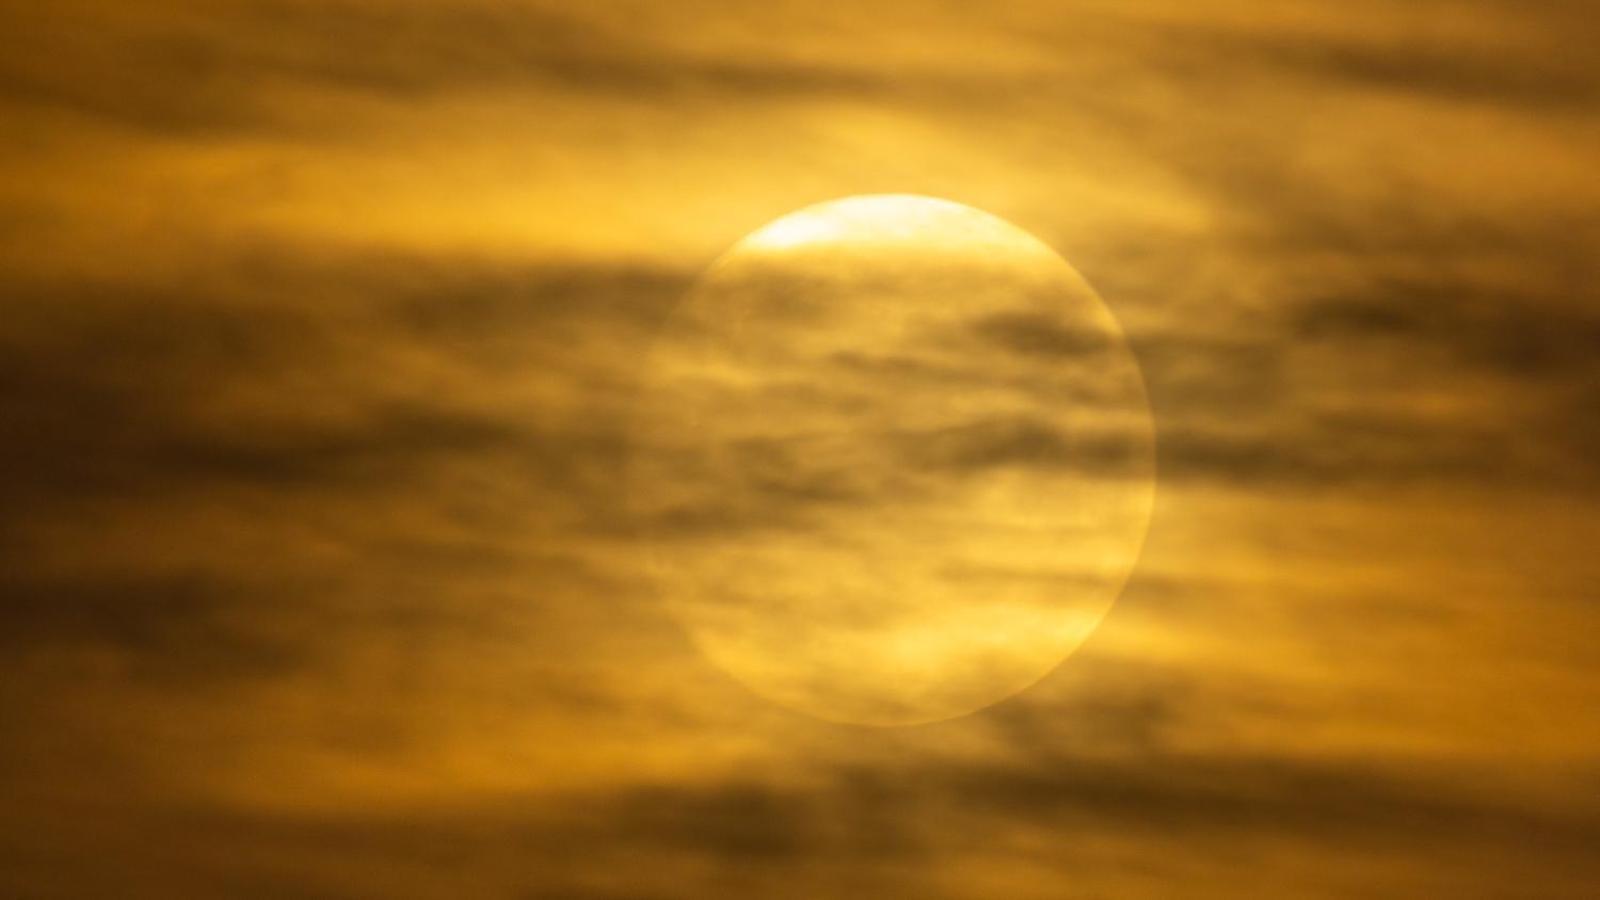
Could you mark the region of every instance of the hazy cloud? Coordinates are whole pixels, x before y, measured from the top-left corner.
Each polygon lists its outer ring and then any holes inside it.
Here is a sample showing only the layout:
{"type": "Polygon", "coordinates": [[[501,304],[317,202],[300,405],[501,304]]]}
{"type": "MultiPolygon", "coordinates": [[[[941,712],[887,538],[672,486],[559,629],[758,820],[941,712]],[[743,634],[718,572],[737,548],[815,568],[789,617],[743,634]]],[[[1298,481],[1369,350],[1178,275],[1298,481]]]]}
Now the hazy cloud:
{"type": "MultiPolygon", "coordinates": [[[[0,163],[0,778],[0,893],[31,897],[397,897],[1236,897],[1242,878],[1273,897],[1582,895],[1596,878],[1596,525],[1600,320],[1595,293],[1593,14],[1584,3],[1050,4],[739,7],[712,0],[558,8],[546,3],[83,2],[3,11],[0,101],[14,121],[0,163]],[[832,725],[783,711],[722,674],[664,605],[661,560],[708,559],[709,588],[730,596],[770,590],[714,555],[724,546],[831,547],[848,561],[918,553],[924,527],[970,538],[926,567],[959,593],[1003,585],[1066,595],[1093,575],[1085,560],[1011,561],[966,523],[908,514],[890,529],[870,517],[1012,472],[1041,480],[1043,509],[1072,514],[1062,482],[1125,472],[1130,440],[1098,375],[1114,341],[1032,306],[953,293],[969,310],[888,342],[866,325],[711,430],[662,431],[657,352],[684,333],[686,292],[721,250],[767,219],[826,198],[884,190],[945,194],[1016,221],[1078,265],[1120,321],[1153,408],[1159,492],[1142,558],[1113,614],[1067,663],[1021,696],[962,720],[893,731],[832,725]],[[960,401],[912,422],[873,418],[871,393],[960,401]],[[780,408],[792,433],[739,432],[780,408]],[[846,441],[802,424],[866,420],[846,441]],[[716,489],[657,503],[658,483],[716,489]]],[[[757,336],[774,372],[801,356],[783,340],[819,321],[807,295],[767,298],[785,326],[757,336]]]]}

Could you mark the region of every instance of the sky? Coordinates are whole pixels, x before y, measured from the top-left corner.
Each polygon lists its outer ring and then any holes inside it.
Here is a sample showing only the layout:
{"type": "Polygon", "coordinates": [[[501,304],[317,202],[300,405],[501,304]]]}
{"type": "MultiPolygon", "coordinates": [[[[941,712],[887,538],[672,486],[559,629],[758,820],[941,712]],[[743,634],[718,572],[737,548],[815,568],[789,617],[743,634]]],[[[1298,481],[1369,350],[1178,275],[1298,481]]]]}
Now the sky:
{"type": "MultiPolygon", "coordinates": [[[[597,900],[741,897],[1098,898],[1588,897],[1600,875],[1600,382],[1600,68],[1593,11],[1583,2],[786,2],[58,1],[0,5],[0,796],[0,894],[18,897],[492,898],[597,900]],[[640,517],[638,465],[661,457],[640,417],[662,376],[652,359],[715,259],[765,222],[820,201],[885,192],[949,198],[1012,222],[1072,264],[1115,318],[1141,375],[1153,426],[1155,494],[1142,551],[1114,607],[1082,645],[1033,687],[970,715],[893,729],[829,721],[766,698],[703,653],[646,563],[663,529],[640,517]]],[[[1049,358],[1055,333],[1029,319],[998,318],[964,363],[966,379],[1049,358]]],[[[671,551],[699,560],[746,532],[680,528],[671,551]]],[[[745,514],[787,512],[758,490],[745,514]]]]}

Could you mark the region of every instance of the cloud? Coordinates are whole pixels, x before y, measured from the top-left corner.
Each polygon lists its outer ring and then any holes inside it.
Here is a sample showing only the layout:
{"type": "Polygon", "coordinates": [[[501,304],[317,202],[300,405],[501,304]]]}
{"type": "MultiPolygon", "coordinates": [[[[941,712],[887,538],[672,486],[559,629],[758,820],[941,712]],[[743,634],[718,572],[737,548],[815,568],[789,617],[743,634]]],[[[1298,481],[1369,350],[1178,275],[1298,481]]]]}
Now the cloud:
{"type": "Polygon", "coordinates": [[[181,577],[135,576],[123,579],[29,576],[16,573],[16,564],[0,588],[7,600],[7,628],[3,648],[11,664],[107,652],[129,677],[182,686],[198,680],[218,684],[240,678],[278,677],[302,664],[305,649],[296,637],[256,632],[244,618],[250,608],[291,585],[253,585],[242,583],[209,583],[200,576],[181,577]]]}
{"type": "MultiPolygon", "coordinates": [[[[1593,603],[1599,328],[1593,298],[1592,76],[1585,4],[1357,6],[1144,4],[1069,10],[1057,4],[727,7],[723,4],[273,3],[37,4],[5,11],[0,101],[17,121],[0,161],[0,649],[2,893],[28,895],[428,897],[1237,896],[1241,877],[1272,896],[1578,896],[1594,879],[1593,603]],[[652,352],[674,337],[684,293],[723,247],[774,214],[828,197],[886,189],[948,194],[1019,222],[1080,266],[1121,321],[1155,413],[1160,492],[1141,564],[1112,614],[1069,663],[1020,696],[957,722],[897,731],[837,727],[785,712],[721,673],[671,615],[646,550],[676,562],[728,546],[829,547],[864,571],[911,559],[960,599],[999,586],[1067,596],[1091,568],[1050,543],[1039,559],[1011,559],[1018,541],[978,541],[968,518],[886,512],[1019,473],[1046,482],[1119,472],[1129,449],[1095,377],[1109,343],[1045,310],[981,301],[896,345],[856,322],[833,353],[752,403],[751,422],[819,425],[813,438],[700,428],[693,447],[654,427],[652,352]],[[713,486],[692,502],[659,502],[637,480],[654,465],[669,483],[713,486]],[[860,405],[874,390],[927,400],[904,422],[860,405]],[[928,558],[929,528],[947,528],[958,553],[928,558]]],[[[773,599],[773,580],[707,565],[711,589],[773,599]]],[[[854,613],[932,609],[920,594],[854,613]]],[[[1082,511],[1039,489],[1040,507],[1064,520],[1082,511]]],[[[740,419],[722,396],[709,398],[718,429],[740,419]]],[[[803,632],[774,628],[783,657],[803,632]]]]}
{"type": "MultiPolygon", "coordinates": [[[[1284,896],[1318,896],[1348,883],[1379,880],[1417,890],[1481,891],[1481,882],[1449,861],[1473,855],[1498,879],[1515,880],[1559,897],[1583,889],[1596,821],[1524,809],[1513,800],[1476,798],[1441,786],[1441,779],[1411,770],[1245,758],[1152,756],[1113,761],[1058,760],[1048,767],[1002,764],[839,768],[805,784],[757,778],[706,785],[662,785],[615,793],[568,796],[560,803],[523,809],[507,806],[330,817],[192,810],[167,812],[153,820],[164,840],[186,840],[185,867],[164,854],[144,863],[154,877],[190,884],[192,890],[254,887],[309,897],[378,890],[408,897],[444,896],[464,883],[487,896],[690,897],[733,888],[788,898],[820,890],[853,888],[954,897],[991,878],[1017,878],[1028,896],[1047,896],[1041,881],[1069,878],[1083,890],[1150,890],[1180,882],[1197,896],[1224,896],[1236,889],[1242,852],[1257,883],[1284,896]],[[1338,871],[1305,869],[1305,855],[1332,852],[1344,861],[1338,871]]],[[[83,869],[63,877],[79,890],[101,888],[103,874],[83,869]]],[[[111,844],[108,858],[120,860],[133,848],[111,844]]]]}
{"type": "MultiPolygon", "coordinates": [[[[1484,34],[1448,34],[1448,25],[1420,23],[1406,38],[1389,31],[1332,30],[1323,33],[1290,27],[1224,27],[1196,25],[1168,29],[1169,46],[1190,59],[1224,67],[1240,77],[1250,70],[1267,70],[1323,88],[1331,84],[1439,99],[1448,102],[1466,102],[1578,112],[1592,104],[1600,87],[1583,67],[1571,65],[1561,53],[1555,51],[1571,39],[1557,29],[1541,34],[1529,28],[1524,43],[1486,29],[1484,34]]],[[[1507,12],[1479,7],[1486,23],[1504,19],[1507,12]]]]}

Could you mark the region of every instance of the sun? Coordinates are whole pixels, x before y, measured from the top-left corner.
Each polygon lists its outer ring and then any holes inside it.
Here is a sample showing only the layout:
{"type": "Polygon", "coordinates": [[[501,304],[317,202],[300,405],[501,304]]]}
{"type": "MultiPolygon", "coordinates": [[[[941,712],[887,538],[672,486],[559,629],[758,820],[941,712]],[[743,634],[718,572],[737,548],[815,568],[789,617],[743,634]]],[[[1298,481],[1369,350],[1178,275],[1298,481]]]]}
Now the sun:
{"type": "Polygon", "coordinates": [[[882,725],[927,722],[969,713],[1013,694],[1042,678],[1093,631],[1119,593],[1139,554],[1154,493],[1153,428],[1139,367],[1108,307],[1062,258],[1042,242],[998,217],[952,201],[909,195],[848,197],[798,210],[750,233],[708,268],[678,306],[649,357],[637,428],[632,494],[649,539],[646,553],[658,591],[707,657],[759,694],[788,707],[831,720],[882,725]]]}

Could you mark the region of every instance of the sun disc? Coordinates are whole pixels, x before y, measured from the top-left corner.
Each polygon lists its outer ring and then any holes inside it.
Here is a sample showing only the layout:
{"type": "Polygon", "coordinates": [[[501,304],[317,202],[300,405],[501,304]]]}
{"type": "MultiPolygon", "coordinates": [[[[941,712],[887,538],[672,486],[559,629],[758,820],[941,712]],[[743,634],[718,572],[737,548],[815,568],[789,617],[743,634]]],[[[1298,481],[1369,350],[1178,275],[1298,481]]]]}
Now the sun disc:
{"type": "Polygon", "coordinates": [[[884,725],[932,721],[971,712],[1018,692],[1044,676],[1088,636],[1112,604],[1138,556],[1153,498],[1153,428],[1139,369],[1116,321],[1092,289],[1048,246],[1002,219],[951,201],[908,195],[850,197],[805,208],[755,230],[716,261],[686,295],[649,356],[633,490],[648,531],[652,573],[664,600],[709,658],[763,697],[825,719],[884,725]]]}

